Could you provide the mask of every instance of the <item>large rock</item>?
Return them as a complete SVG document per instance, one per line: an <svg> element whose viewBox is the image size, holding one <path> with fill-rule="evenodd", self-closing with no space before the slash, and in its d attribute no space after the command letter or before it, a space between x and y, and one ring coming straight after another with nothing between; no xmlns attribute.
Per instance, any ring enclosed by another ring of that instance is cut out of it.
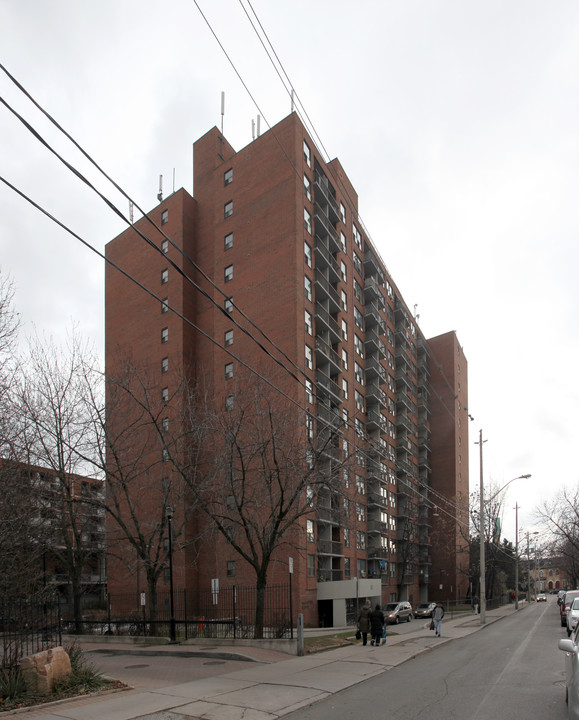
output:
<svg viewBox="0 0 579 720"><path fill-rule="evenodd" d="M51 693L55 682L67 677L71 672L71 665L69 656L61 646L44 651L22 658L18 663L25 680L27 691L43 695L47 695Z"/></svg>

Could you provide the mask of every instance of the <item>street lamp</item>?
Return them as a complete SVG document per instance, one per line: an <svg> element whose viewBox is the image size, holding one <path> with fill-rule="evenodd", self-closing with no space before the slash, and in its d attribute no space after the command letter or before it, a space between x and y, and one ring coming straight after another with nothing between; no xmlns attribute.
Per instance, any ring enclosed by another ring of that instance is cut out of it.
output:
<svg viewBox="0 0 579 720"><path fill-rule="evenodd" d="M172 520L174 512L173 508L166 506L166 514L168 525L169 565L170 593L170 644L176 644L176 628L174 610L174 594L173 573L172 550Z"/></svg>
<svg viewBox="0 0 579 720"><path fill-rule="evenodd" d="M485 573L486 567L484 530L485 526L484 491L482 464L482 447L483 443L481 430L480 435L480 541L479 539L480 548L480 624L484 625L486 621L486 578ZM511 483L518 479L529 478L531 474L524 474L511 479L491 496L487 502L490 502Z"/></svg>

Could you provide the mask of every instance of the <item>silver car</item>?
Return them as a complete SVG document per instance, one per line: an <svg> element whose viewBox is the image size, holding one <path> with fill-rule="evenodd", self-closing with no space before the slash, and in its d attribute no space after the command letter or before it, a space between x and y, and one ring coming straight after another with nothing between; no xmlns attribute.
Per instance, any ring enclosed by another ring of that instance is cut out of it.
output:
<svg viewBox="0 0 579 720"><path fill-rule="evenodd" d="M579 597L576 597L573 601L569 609L566 613L566 617L567 633L569 637L577 625L579 618Z"/></svg>
<svg viewBox="0 0 579 720"><path fill-rule="evenodd" d="M579 719L579 624L577 624L570 638L563 638L558 641L558 648L566 653L565 663L566 675L566 699L568 706L568 716L569 720L575 720Z"/></svg>

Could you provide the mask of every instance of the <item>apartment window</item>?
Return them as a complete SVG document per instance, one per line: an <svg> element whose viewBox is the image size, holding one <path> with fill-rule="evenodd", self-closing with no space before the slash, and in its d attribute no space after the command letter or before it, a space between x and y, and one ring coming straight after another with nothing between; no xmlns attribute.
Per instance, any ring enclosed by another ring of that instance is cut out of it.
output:
<svg viewBox="0 0 579 720"><path fill-rule="evenodd" d="M342 252L346 253L347 251L346 240L346 236L343 231L340 231L340 242L342 250Z"/></svg>
<svg viewBox="0 0 579 720"><path fill-rule="evenodd" d="M161 312L164 313L168 312L169 307L168 302L168 298L164 298L161 302Z"/></svg>
<svg viewBox="0 0 579 720"><path fill-rule="evenodd" d="M224 338L224 343L226 347L231 346L233 343L233 329L232 329L225 331Z"/></svg>
<svg viewBox="0 0 579 720"><path fill-rule="evenodd" d="M304 207L304 226L307 232L311 235L312 230L311 219L311 215L308 210Z"/></svg>
<svg viewBox="0 0 579 720"><path fill-rule="evenodd" d="M387 328L387 338L388 342L392 347L395 344L394 335L393 331L389 328Z"/></svg>
<svg viewBox="0 0 579 720"><path fill-rule="evenodd" d="M224 249L227 250L232 248L233 246L233 233L231 232L224 236Z"/></svg>
<svg viewBox="0 0 579 720"><path fill-rule="evenodd" d="M356 545L357 549L361 550L365 550L366 548L366 535L365 533L361 531L357 531L356 534ZM364 560L364 564L365 566L365 562ZM365 571L361 571L364 572L365 574Z"/></svg>
<svg viewBox="0 0 579 720"><path fill-rule="evenodd" d="M390 531L395 532L397 528L396 517L392 516L389 516L389 527Z"/></svg>
<svg viewBox="0 0 579 720"><path fill-rule="evenodd" d="M388 420L389 434L392 439L396 439L396 429L394 423Z"/></svg>
<svg viewBox="0 0 579 720"><path fill-rule="evenodd" d="M348 398L348 384L347 380L343 379L342 380L342 394L344 399L347 400Z"/></svg>
<svg viewBox="0 0 579 720"><path fill-rule="evenodd" d="M344 261L341 261L341 276L343 281L347 283L347 269L346 265Z"/></svg>
<svg viewBox="0 0 579 720"><path fill-rule="evenodd" d="M162 451L162 462L164 462L164 463L169 461L169 453L167 449L168 448L163 448Z"/></svg>
<svg viewBox="0 0 579 720"><path fill-rule="evenodd" d="M227 282L231 281L233 278L233 265L228 265L224 270L224 281Z"/></svg>
<svg viewBox="0 0 579 720"><path fill-rule="evenodd" d="M233 301L232 297L230 297L225 299L224 304L224 308L228 313L232 313L233 311Z"/></svg>
<svg viewBox="0 0 579 720"><path fill-rule="evenodd" d="M169 391L167 387L166 387L162 389L162 401L164 402L168 402L169 398Z"/></svg>
<svg viewBox="0 0 579 720"><path fill-rule="evenodd" d="M343 340L347 341L348 337L348 332L346 320L342 319L341 324L342 332L342 336Z"/></svg>
<svg viewBox="0 0 579 720"><path fill-rule="evenodd" d="M233 213L233 201L228 201L224 206L224 217L226 218L230 217Z"/></svg>
<svg viewBox="0 0 579 720"><path fill-rule="evenodd" d="M167 223L168 221L168 209L166 209L162 211L161 218L161 223L162 225Z"/></svg>
<svg viewBox="0 0 579 720"><path fill-rule="evenodd" d="M363 304L364 302L364 298L362 286L358 282L355 277L353 280L354 294L356 298L359 302Z"/></svg>
<svg viewBox="0 0 579 720"><path fill-rule="evenodd" d="M234 406L234 396L232 395L228 395L225 399L225 407L226 411L230 412L233 410Z"/></svg>
<svg viewBox="0 0 579 720"><path fill-rule="evenodd" d="M360 276L364 275L363 274L362 266L362 262L358 255L354 252L353 255L353 261L354 267Z"/></svg>
<svg viewBox="0 0 579 720"><path fill-rule="evenodd" d="M311 152L310 148L304 139L303 146L304 160L307 166L311 168Z"/></svg>
<svg viewBox="0 0 579 720"><path fill-rule="evenodd" d="M312 335L313 335L312 315L306 310L304 311L305 321L305 330L307 334Z"/></svg>
<svg viewBox="0 0 579 720"><path fill-rule="evenodd" d="M366 517L366 509L364 505L359 503L356 503L356 517L358 522L364 522Z"/></svg>
<svg viewBox="0 0 579 720"><path fill-rule="evenodd" d="M307 199L311 202L312 198L311 187L311 182L308 177L304 174L304 192Z"/></svg>
<svg viewBox="0 0 579 720"><path fill-rule="evenodd" d="M304 257L306 265L311 268L312 266L312 249L310 245L306 242L304 240Z"/></svg>
<svg viewBox="0 0 579 720"><path fill-rule="evenodd" d="M342 309L347 312L347 295L345 291L341 289L341 301Z"/></svg>
<svg viewBox="0 0 579 720"><path fill-rule="evenodd" d="M307 345L305 347L305 357L306 367L309 369L313 369L313 353L311 348Z"/></svg>
<svg viewBox="0 0 579 720"><path fill-rule="evenodd" d="M344 516L349 519L350 513L350 506L349 499L346 497L343 498Z"/></svg>
<svg viewBox="0 0 579 720"><path fill-rule="evenodd" d="M236 574L236 561L234 560L228 560L227 563L226 570L228 578L229 577L234 577Z"/></svg>
<svg viewBox="0 0 579 720"><path fill-rule="evenodd" d="M229 379L233 378L233 363L229 363L225 364L225 379Z"/></svg>
<svg viewBox="0 0 579 720"><path fill-rule="evenodd" d="M308 519L306 521L306 531L307 541L310 542L314 542L314 524L312 520Z"/></svg>
<svg viewBox="0 0 579 720"><path fill-rule="evenodd" d="M167 327L166 327L161 330L161 343L165 343L168 342L169 335L169 331Z"/></svg>
<svg viewBox="0 0 579 720"><path fill-rule="evenodd" d="M362 248L362 238L361 234L359 230L356 226L357 225L353 224L353 237L356 244L361 250Z"/></svg>
<svg viewBox="0 0 579 720"><path fill-rule="evenodd" d="M357 390L355 390L355 402L357 410L361 412L364 412L364 398L362 394Z"/></svg>
<svg viewBox="0 0 579 720"><path fill-rule="evenodd" d="M351 572L351 565L350 558L344 558L344 577L346 578L350 578ZM347 602L351 602L349 601L347 600Z"/></svg>
<svg viewBox="0 0 579 720"><path fill-rule="evenodd" d="M356 460L356 464L361 467L365 467L366 463L364 454L363 453L360 449L356 449L355 456Z"/></svg>
<svg viewBox="0 0 579 720"><path fill-rule="evenodd" d="M169 366L169 362L168 357L164 357L162 360L161 365L161 372L163 373L168 372Z"/></svg>
<svg viewBox="0 0 579 720"><path fill-rule="evenodd" d="M310 380L306 379L305 381L306 395L307 402L310 404L313 404L314 400L313 388L313 384Z"/></svg>
<svg viewBox="0 0 579 720"><path fill-rule="evenodd" d="M388 374L388 389L393 392L395 392L395 383L394 378L392 375Z"/></svg>
<svg viewBox="0 0 579 720"><path fill-rule="evenodd" d="M361 438L363 438L365 433L364 428L364 424L361 419L357 418L355 418L355 427L356 435Z"/></svg>
<svg viewBox="0 0 579 720"><path fill-rule="evenodd" d="M309 440L313 440L314 436L314 422L312 416L308 414L307 416L306 414L306 428L307 436Z"/></svg>
<svg viewBox="0 0 579 720"><path fill-rule="evenodd" d="M346 223L346 209L343 203L340 203L340 216L343 224L345 225Z"/></svg>
<svg viewBox="0 0 579 720"><path fill-rule="evenodd" d="M312 301L312 282L310 278L306 275L305 277L304 275L304 285L305 297L310 301Z"/></svg>
<svg viewBox="0 0 579 720"><path fill-rule="evenodd" d="M396 506L396 497L395 493L389 491L388 495L389 503L390 507L395 508Z"/></svg>
<svg viewBox="0 0 579 720"><path fill-rule="evenodd" d="M343 528L343 536L344 546L347 548L351 547L350 546L350 532L349 528Z"/></svg>
<svg viewBox="0 0 579 720"><path fill-rule="evenodd" d="M354 307L354 320L357 327L361 330L363 330L364 326L363 320L363 316L359 309L355 306Z"/></svg>
<svg viewBox="0 0 579 720"><path fill-rule="evenodd" d="M347 371L348 369L348 354L346 350L343 348L341 352L342 356L342 363L343 369Z"/></svg>
<svg viewBox="0 0 579 720"><path fill-rule="evenodd" d="M387 279L386 281L386 288L387 294L390 299L393 299L393 289L391 285Z"/></svg>
<svg viewBox="0 0 579 720"><path fill-rule="evenodd" d="M389 539L389 546L390 552L391 554L395 554L397 553L397 549L395 541L391 539Z"/></svg>
<svg viewBox="0 0 579 720"><path fill-rule="evenodd" d="M169 421L168 417L164 417L162 420L162 429L165 433L166 432L169 430Z"/></svg>
<svg viewBox="0 0 579 720"><path fill-rule="evenodd" d="M364 346L363 342L360 337L355 334L354 337L354 346L357 354L362 358L364 358Z"/></svg>
<svg viewBox="0 0 579 720"><path fill-rule="evenodd" d="M349 427L348 426L349 420L349 414L347 409L343 407L342 412L342 417L344 424L345 428Z"/></svg>
<svg viewBox="0 0 579 720"><path fill-rule="evenodd" d="M342 470L343 476L343 484L345 489L349 488L350 483L349 482L349 472L348 470L345 466ZM344 452L345 459L349 459L348 458L346 451L344 451Z"/></svg>
<svg viewBox="0 0 579 720"><path fill-rule="evenodd" d="M390 350L388 350L387 356L387 360L389 368L393 370L395 370L395 361L394 356Z"/></svg>
<svg viewBox="0 0 579 720"><path fill-rule="evenodd" d="M391 462L396 462L396 452L394 446L390 445L388 447L388 455Z"/></svg>
<svg viewBox="0 0 579 720"><path fill-rule="evenodd" d="M167 268L166 268L162 270L161 275L161 282L162 284L166 284L168 282L169 272Z"/></svg>
<svg viewBox="0 0 579 720"><path fill-rule="evenodd" d="M388 396L388 401L387 406L388 404L388 410L391 415L395 415L396 413L396 407L393 399L389 397Z"/></svg>
<svg viewBox="0 0 579 720"><path fill-rule="evenodd" d="M161 244L161 249L164 254L167 254L168 252L169 247L169 243L167 239L164 239Z"/></svg>
<svg viewBox="0 0 579 720"><path fill-rule="evenodd" d="M356 381L362 385L364 385L364 371L360 365L356 362L355 363L354 367L355 371L355 377Z"/></svg>
<svg viewBox="0 0 579 720"><path fill-rule="evenodd" d="M315 555L309 554L307 556L307 576L310 577L315 577Z"/></svg>
<svg viewBox="0 0 579 720"><path fill-rule="evenodd" d="M224 172L224 184L225 186L232 183L233 179L233 170L234 169L230 168Z"/></svg>

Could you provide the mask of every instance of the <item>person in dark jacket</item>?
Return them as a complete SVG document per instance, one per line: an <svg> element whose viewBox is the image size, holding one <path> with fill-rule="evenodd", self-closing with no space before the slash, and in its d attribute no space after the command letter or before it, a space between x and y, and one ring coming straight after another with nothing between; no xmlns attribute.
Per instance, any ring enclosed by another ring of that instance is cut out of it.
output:
<svg viewBox="0 0 579 720"><path fill-rule="evenodd" d="M379 604L377 604L372 612L370 616L370 628L372 640L371 641L371 645L380 646L385 619L384 615Z"/></svg>
<svg viewBox="0 0 579 720"><path fill-rule="evenodd" d="M371 604L369 600L367 600L365 605L361 609L357 620L358 624L358 628L362 635L363 645L367 645L367 636L370 629Z"/></svg>
<svg viewBox="0 0 579 720"><path fill-rule="evenodd" d="M443 604L439 602L433 612L432 618L433 618L435 632L436 636L441 637L442 620L444 616L444 609Z"/></svg>

